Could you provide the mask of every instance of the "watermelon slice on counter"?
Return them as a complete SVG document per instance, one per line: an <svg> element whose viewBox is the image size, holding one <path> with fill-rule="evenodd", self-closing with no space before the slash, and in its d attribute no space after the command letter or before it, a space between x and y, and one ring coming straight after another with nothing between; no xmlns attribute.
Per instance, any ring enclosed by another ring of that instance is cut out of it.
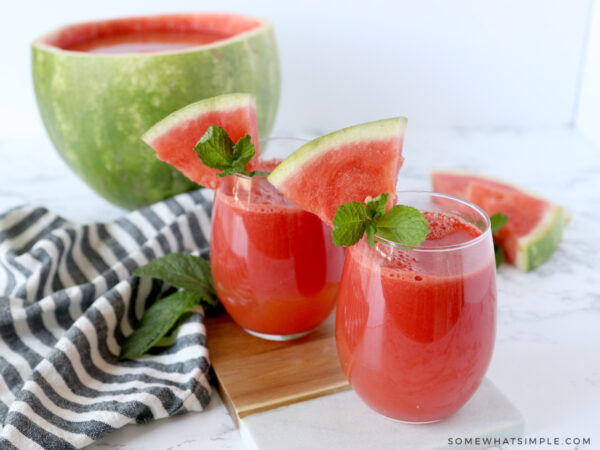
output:
<svg viewBox="0 0 600 450"><path fill-rule="evenodd" d="M197 155L194 149L197 142L213 124L222 127L235 143L248 133L256 150L256 154L250 162L248 169L252 171L254 162L258 160L260 152L255 97L250 94L227 94L195 102L174 112L157 123L142 136L142 140L152 147L156 153L157 158L174 166L188 178L193 181L208 188L215 189L219 184L221 179L215 175L219 171L205 166Z"/></svg>
<svg viewBox="0 0 600 450"><path fill-rule="evenodd" d="M561 206L551 202L536 193L524 189L511 183L488 176L465 171L449 170L433 170L431 174L432 187L434 191L463 198L481 207L489 216L501 212L508 217L507 223L499 230L494 239L502 247L507 261L525 272L531 270L546 262L555 251L562 237L563 230L569 219L568 215Z"/></svg>
<svg viewBox="0 0 600 450"><path fill-rule="evenodd" d="M351 201L363 202L369 196L374 197L384 192L390 194L389 206L394 203L397 177L403 162L402 149L407 120L403 118L393 118L363 124L343 129L318 138L302 146L275 168L267 179L288 198L301 208L317 215L325 222L331 225L338 205Z"/></svg>

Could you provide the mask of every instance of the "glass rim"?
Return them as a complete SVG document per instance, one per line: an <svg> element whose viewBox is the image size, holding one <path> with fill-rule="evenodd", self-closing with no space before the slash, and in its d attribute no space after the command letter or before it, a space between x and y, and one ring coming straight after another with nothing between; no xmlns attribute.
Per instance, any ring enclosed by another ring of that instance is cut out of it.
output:
<svg viewBox="0 0 600 450"><path fill-rule="evenodd" d="M476 244L486 239L488 234L491 234L491 221L487 213L480 207L468 201L458 197L433 191L417 190L402 190L396 191L396 195L407 194L425 195L432 197L441 198L454 201L467 207L475 211L481 215L484 221L485 228L480 235L461 243L436 247L428 247L412 246L395 242L376 235L375 240L383 245L404 250L417 252L432 253L461 250Z"/></svg>
<svg viewBox="0 0 600 450"><path fill-rule="evenodd" d="M293 141L305 144L311 141L309 140L311 139L294 136L272 136L265 138L260 138L259 141L261 148L264 143L282 141ZM250 177L244 174L237 173L233 175L239 178L247 180L251 180L255 177ZM260 176L256 178L267 178ZM294 151L298 149L296 148Z"/></svg>
<svg viewBox="0 0 600 450"><path fill-rule="evenodd" d="M259 142L261 143L265 142L284 141L288 140L291 141L295 141L307 143L311 140L310 139L297 136L268 136L270 137L263 138L259 138Z"/></svg>

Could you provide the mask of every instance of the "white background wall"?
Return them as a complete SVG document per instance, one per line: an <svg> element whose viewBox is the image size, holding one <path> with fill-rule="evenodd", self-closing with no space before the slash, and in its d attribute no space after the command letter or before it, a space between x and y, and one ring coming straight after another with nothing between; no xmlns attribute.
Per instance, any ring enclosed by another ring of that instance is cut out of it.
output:
<svg viewBox="0 0 600 450"><path fill-rule="evenodd" d="M587 55L585 60L584 75L582 79L582 88L580 92L579 105L579 109L577 119L577 126L582 133L600 147L600 4L595 3L591 16L591 25L589 29L589 37L587 43Z"/></svg>
<svg viewBox="0 0 600 450"><path fill-rule="evenodd" d="M329 130L355 123L400 114L409 116L411 127L440 126L478 127L563 127L574 123L592 0L394 0L305 0L301 2L256 0L172 0L166 1L130 0L106 0L94 2L75 0L36 1L26 0L4 3L0 31L0 136L43 133L33 97L29 63L29 42L42 33L62 24L81 20L147 13L212 10L235 11L267 17L274 23L279 42L282 64L283 90L276 130L288 132Z"/></svg>

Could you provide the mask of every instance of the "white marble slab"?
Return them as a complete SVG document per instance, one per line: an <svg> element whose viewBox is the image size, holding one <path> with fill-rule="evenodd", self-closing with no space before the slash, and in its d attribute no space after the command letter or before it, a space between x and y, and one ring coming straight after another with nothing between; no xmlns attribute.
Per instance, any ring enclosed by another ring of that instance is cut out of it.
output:
<svg viewBox="0 0 600 450"><path fill-rule="evenodd" d="M484 443L484 438L501 439L522 436L524 425L523 417L518 409L486 378L479 389L464 407L448 419L434 424L418 425L403 424L380 415L369 409L352 390L283 407L243 418L240 422L240 432L249 449L264 450L303 450L307 448L314 450L369 450L392 449L433 450L457 447L453 440L468 438L474 439L473 444L459 445L462 450L478 450L493 447L494 441ZM482 439L478 445L476 438Z"/></svg>
<svg viewBox="0 0 600 450"><path fill-rule="evenodd" d="M117 449L122 450L193 450L201 449L222 450L242 450L246 447L241 441L239 434L219 397L215 392L212 401L206 410L200 413L191 413L142 425L128 425L87 448L93 450Z"/></svg>

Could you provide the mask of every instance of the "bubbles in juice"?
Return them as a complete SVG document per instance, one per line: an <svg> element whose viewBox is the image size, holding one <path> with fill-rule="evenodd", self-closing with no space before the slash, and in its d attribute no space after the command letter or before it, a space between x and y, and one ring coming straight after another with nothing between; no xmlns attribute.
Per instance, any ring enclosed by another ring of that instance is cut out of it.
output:
<svg viewBox="0 0 600 450"><path fill-rule="evenodd" d="M443 213L435 212L424 212L429 224L428 226L430 231L425 241L420 246L432 248L460 244L464 243L481 235L481 231L474 225L467 222L459 217Z"/></svg>

